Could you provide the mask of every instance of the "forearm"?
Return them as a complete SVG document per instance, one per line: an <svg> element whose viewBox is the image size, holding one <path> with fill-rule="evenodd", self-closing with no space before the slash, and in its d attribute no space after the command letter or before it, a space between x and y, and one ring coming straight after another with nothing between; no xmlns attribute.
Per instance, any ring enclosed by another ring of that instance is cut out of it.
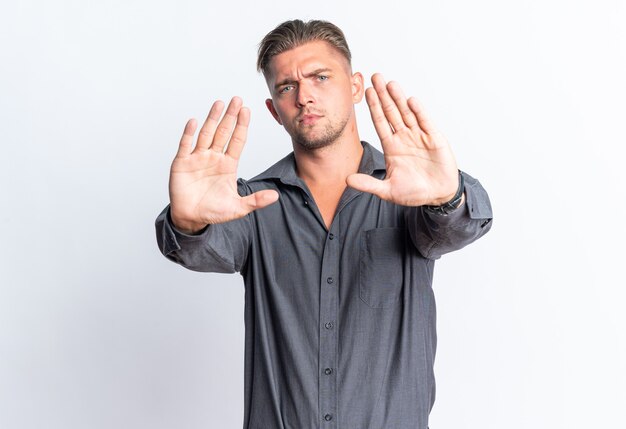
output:
<svg viewBox="0 0 626 429"><path fill-rule="evenodd" d="M486 191L478 181L464 172L465 189L462 201L458 208L446 215L437 213L422 206L413 208L408 211L407 220L412 241L424 257L431 259L436 259L446 253L462 248L476 240L489 231L493 215L489 198Z"/></svg>
<svg viewBox="0 0 626 429"><path fill-rule="evenodd" d="M174 225L171 219L168 205L157 218L155 223L157 243L162 254L167 258L187 268L195 271L229 273L240 271L247 257L248 243L247 219L242 219L219 225L209 225L195 234L187 234L183 231L178 230Z"/></svg>

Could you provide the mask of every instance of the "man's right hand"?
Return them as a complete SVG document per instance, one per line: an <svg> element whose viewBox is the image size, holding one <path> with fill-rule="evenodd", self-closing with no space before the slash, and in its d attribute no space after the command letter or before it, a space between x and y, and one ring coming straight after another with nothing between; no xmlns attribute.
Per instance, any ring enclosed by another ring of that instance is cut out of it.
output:
<svg viewBox="0 0 626 429"><path fill-rule="evenodd" d="M263 190L241 198L237 191L237 169L239 158L246 141L250 112L248 108L242 106L242 100L238 97L233 97L221 121L224 104L221 100L214 103L205 122L200 130L195 147L193 147L193 139L197 125L196 120L192 119L187 122L176 156L171 166L169 186L171 218L176 228L182 232L190 234L196 233L209 224L221 223L240 218L257 209L265 207L278 200L278 192L271 190Z"/></svg>

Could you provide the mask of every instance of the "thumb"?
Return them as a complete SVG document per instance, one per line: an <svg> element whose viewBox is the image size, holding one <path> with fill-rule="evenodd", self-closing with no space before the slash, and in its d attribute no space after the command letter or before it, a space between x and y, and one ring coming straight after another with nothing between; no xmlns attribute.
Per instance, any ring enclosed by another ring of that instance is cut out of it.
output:
<svg viewBox="0 0 626 429"><path fill-rule="evenodd" d="M278 192L274 190L262 190L241 198L242 211L244 212L244 215L249 213L255 210L263 208L272 204L278 200L279 196Z"/></svg>
<svg viewBox="0 0 626 429"><path fill-rule="evenodd" d="M359 191L370 193L375 195L382 199L388 199L388 184L384 181L365 174L357 173L348 176L346 180L347 185Z"/></svg>

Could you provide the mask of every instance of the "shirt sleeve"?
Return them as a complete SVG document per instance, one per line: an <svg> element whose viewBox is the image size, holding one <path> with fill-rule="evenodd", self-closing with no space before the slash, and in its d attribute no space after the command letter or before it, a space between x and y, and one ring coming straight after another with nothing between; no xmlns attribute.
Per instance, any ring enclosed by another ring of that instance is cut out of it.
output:
<svg viewBox="0 0 626 429"><path fill-rule="evenodd" d="M438 259L444 254L462 248L476 240L488 232L491 228L493 216L490 200L487 193L478 180L463 172L465 184L465 201L463 205L448 215L439 214L428 210L424 207L411 207L407 212L407 223L411 239L413 243L424 257L430 259Z"/></svg>
<svg viewBox="0 0 626 429"><path fill-rule="evenodd" d="M220 224L209 225L200 233L196 235L188 235L177 230L171 222L169 204L158 216L155 223L157 243L160 251L168 259L194 271L226 273L232 273L241 271L247 260L250 246L251 229L249 215L239 219ZM240 180L238 193L243 194L245 188Z"/></svg>

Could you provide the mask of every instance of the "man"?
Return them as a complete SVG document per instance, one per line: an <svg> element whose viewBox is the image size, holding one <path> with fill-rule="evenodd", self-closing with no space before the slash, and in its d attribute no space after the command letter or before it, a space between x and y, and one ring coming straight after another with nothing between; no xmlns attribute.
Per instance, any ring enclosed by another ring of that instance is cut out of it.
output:
<svg viewBox="0 0 626 429"><path fill-rule="evenodd" d="M486 192L475 179L459 171L449 146L414 98L407 99L396 82L386 83L378 73L372 77L373 88L364 89L362 74L352 72L350 52L341 29L325 21L286 21L264 37L259 49L258 67L266 79L272 97L265 102L271 114L292 138L293 152L260 175L248 181L236 179L237 162L245 142L250 113L237 96L231 100L222 118L223 102L214 103L193 147L196 121L188 121L170 172L170 204L157 219L157 239L164 256L195 271L240 272L245 281L245 400L244 428L261 429L339 428L344 429L426 429L435 391L433 368L436 342L434 297L431 286L434 260L475 240L489 230L492 213ZM359 139L354 107L365 95L385 155Z"/></svg>

